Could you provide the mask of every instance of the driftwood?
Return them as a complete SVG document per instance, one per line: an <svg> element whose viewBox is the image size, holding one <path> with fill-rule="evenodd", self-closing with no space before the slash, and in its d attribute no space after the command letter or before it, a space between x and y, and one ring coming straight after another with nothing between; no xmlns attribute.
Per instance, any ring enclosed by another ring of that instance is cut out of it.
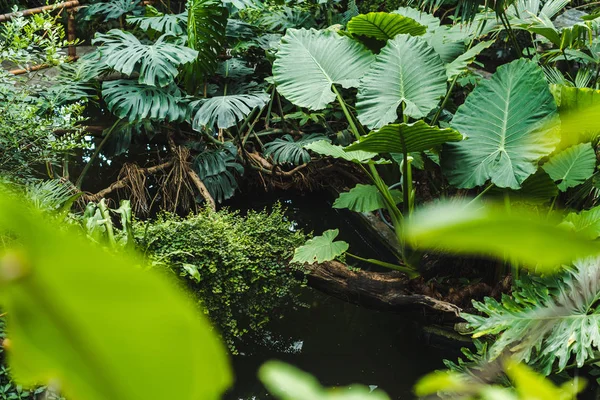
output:
<svg viewBox="0 0 600 400"><path fill-rule="evenodd" d="M462 309L453 304L424 295L411 293L408 289L408 278L403 274L397 271L383 272L375 272L353 269L337 261L331 261L318 264L313 264L309 266L308 282L310 286L333 296L352 303L379 310L400 310L412 306L424 306L437 311L458 315Z"/></svg>

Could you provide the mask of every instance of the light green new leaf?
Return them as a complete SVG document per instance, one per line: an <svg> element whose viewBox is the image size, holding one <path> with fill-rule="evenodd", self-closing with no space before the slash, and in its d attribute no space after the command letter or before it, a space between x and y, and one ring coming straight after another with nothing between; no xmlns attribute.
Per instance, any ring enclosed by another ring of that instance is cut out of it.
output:
<svg viewBox="0 0 600 400"><path fill-rule="evenodd" d="M361 14L354 17L348 22L347 27L348 31L354 35L365 36L384 41L394 38L397 34L408 34L414 36L424 35L426 31L426 27L413 19L402 15L383 12L372 12L367 14Z"/></svg>
<svg viewBox="0 0 600 400"><path fill-rule="evenodd" d="M319 110L324 108L336 98L331 85L338 84L346 88L357 87L360 79L366 73L374 59L373 54L360 44L348 37L339 35L335 32L299 29L288 29L281 42L273 67L273 76L276 83L278 92L295 105L313 110Z"/></svg>
<svg viewBox="0 0 600 400"><path fill-rule="evenodd" d="M361 123L374 129L379 128L398 119L398 109L404 104L404 114L414 118L421 118L425 116L438 104L439 100L446 92L446 74L442 61L434 50L422 38L401 34L390 40L382 50L368 72L361 81L357 97L357 108L358 118Z"/></svg>
<svg viewBox="0 0 600 400"><path fill-rule="evenodd" d="M590 143L582 143L570 147L553 155L542 167L554 181L558 183L558 188L562 191L566 191L568 188L576 186L584 182L593 175L596 167L596 154Z"/></svg>
<svg viewBox="0 0 600 400"><path fill-rule="evenodd" d="M440 25L440 19L426 12L421 11L418 9L410 7L401 7L391 13L398 14L410 18L414 20L420 24L427 27L427 35L432 34Z"/></svg>
<svg viewBox="0 0 600 400"><path fill-rule="evenodd" d="M359 212L369 212L378 210L386 207L386 204L381 194L375 185L369 185L357 184L354 188L347 192L341 193L334 203L332 208L346 208L352 211ZM402 193L398 190L389 190L397 204L402 201Z"/></svg>
<svg viewBox="0 0 600 400"><path fill-rule="evenodd" d="M187 118L187 101L180 90L174 85L165 88L143 85L130 80L103 81L102 93L109 110L116 116L121 119L126 119L130 122L139 121L145 119L150 119L162 121L181 122Z"/></svg>
<svg viewBox="0 0 600 400"><path fill-rule="evenodd" d="M488 255L501 259L515 260L527 267L536 267L547 271L559 268L563 264L579 258L600 253L600 243L591 241L584 235L569 231L532 213L513 208L509 214L503 207L484 206L476 208L462 203L443 203L419 209L409 221L405 231L406 239L419 249L441 250L459 254Z"/></svg>
<svg viewBox="0 0 600 400"><path fill-rule="evenodd" d="M446 72L448 80L452 80L456 76L461 74L467 71L467 67L474 61L476 56L486 49L493 45L495 41L492 40L479 43L446 65Z"/></svg>
<svg viewBox="0 0 600 400"><path fill-rule="evenodd" d="M216 123L216 127L225 129L235 125L239 121L243 120L255 108L263 108L269 100L269 94L262 93L243 94L220 96L216 96L211 98L198 100L190 103L190 108L195 111L192 121L192 128L197 131L201 131L205 127L212 128Z"/></svg>
<svg viewBox="0 0 600 400"><path fill-rule="evenodd" d="M335 229L325 231L322 236L317 236L309 240L303 245L295 249L294 257L291 262L300 263L302 264L307 263L312 264L316 262L319 263L333 260L348 250L349 246L347 242L341 241L333 241L339 234L339 229Z"/></svg>
<svg viewBox="0 0 600 400"><path fill-rule="evenodd" d="M112 68L128 76L135 72L139 72L138 82L146 85L163 87L169 85L179 73L177 67L192 62L196 57L198 52L187 47L173 44L167 42L168 35L163 35L153 44L143 44L132 33L114 29L105 34L97 34L92 44L102 43L100 50L105 63Z"/></svg>
<svg viewBox="0 0 600 400"><path fill-rule="evenodd" d="M389 400L389 398L384 392L377 390L373 391L368 387L361 385L353 385L347 388L338 387L329 389L322 387L318 380L313 376L290 365L279 361L269 361L262 365L259 371L259 378L270 392L276 397L281 400Z"/></svg>
<svg viewBox="0 0 600 400"><path fill-rule="evenodd" d="M561 142L558 148L563 149L572 145L587 142L592 142L597 139L600 134L600 90L585 88L569 87L562 85L550 84L551 91L555 98L561 120Z"/></svg>
<svg viewBox="0 0 600 400"><path fill-rule="evenodd" d="M582 211L580 213L572 212L565 217L563 222L563 226L576 232L578 232L590 239L597 239L600 235L600 206L597 206L591 209Z"/></svg>
<svg viewBox="0 0 600 400"><path fill-rule="evenodd" d="M26 386L58 383L66 398L93 400L139 400L176 398L185 400L218 399L231 383L232 377L225 350L206 318L179 285L157 271L143 269L141 259L123 251L116 254L95 245L79 232L74 232L65 227L57 229L56 223L22 204L22 199L9 198L2 187L0 198L0 232L8 231L17 237L19 247L0 260L0 302L7 319L7 331L11 341L9 365L15 381Z"/></svg>
<svg viewBox="0 0 600 400"><path fill-rule="evenodd" d="M459 107L450 125L467 137L467 140L448 144L443 153L442 166L451 184L460 188L471 188L483 185L489 180L497 186L518 189L526 178L536 171L539 160L553 151L559 139L556 118L556 106L541 69L534 63L523 59L519 59L499 68L490 80L482 81L468 97L465 103Z"/></svg>
<svg viewBox="0 0 600 400"><path fill-rule="evenodd" d="M329 156L342 159L353 162L364 163L371 162L372 158L376 157L379 154L360 150L354 151L345 151L342 146L334 145L325 140L318 140L320 141L311 142L303 147L307 149L324 156ZM389 163L386 159L374 162L381 164Z"/></svg>
<svg viewBox="0 0 600 400"><path fill-rule="evenodd" d="M437 127L433 127L421 120L411 124L391 124L360 138L360 141L348 146L346 150L351 151L362 150L377 153L407 153L424 151L443 144L450 141L460 141L464 137L457 131L450 128L441 129Z"/></svg>

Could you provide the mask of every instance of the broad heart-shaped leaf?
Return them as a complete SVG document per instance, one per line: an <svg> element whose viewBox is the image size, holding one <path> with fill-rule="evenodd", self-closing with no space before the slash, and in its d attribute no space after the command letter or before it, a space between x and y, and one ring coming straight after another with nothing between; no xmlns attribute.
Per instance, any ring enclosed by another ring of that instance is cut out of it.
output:
<svg viewBox="0 0 600 400"><path fill-rule="evenodd" d="M442 61L432 48L422 38L401 34L388 41L386 45L381 51L368 73L361 80L357 97L357 105L358 118L361 123L375 129L398 120L398 109L404 104L404 114L414 118L421 118L428 114L438 103L440 98L446 93L446 74Z"/></svg>
<svg viewBox="0 0 600 400"><path fill-rule="evenodd" d="M410 18L414 20L420 24L427 27L427 35L432 34L440 25L440 19L426 12L421 11L415 8L409 7L402 7L392 12L392 13L401 15Z"/></svg>
<svg viewBox="0 0 600 400"><path fill-rule="evenodd" d="M593 142L600 134L600 90L585 88L568 87L563 85L552 84L550 87L551 91L555 98L561 120L561 141L559 148L563 149L569 146L585 142Z"/></svg>
<svg viewBox="0 0 600 400"><path fill-rule="evenodd" d="M198 52L187 47L165 42L169 35L163 35L153 44L142 44L133 34L118 29L114 29L105 34L97 34L92 43L95 44L100 42L104 45L100 49L104 62L112 68L128 76L135 72L139 72L139 83L154 86L164 87L172 83L179 71L177 67L195 61Z"/></svg>
<svg viewBox="0 0 600 400"><path fill-rule="evenodd" d="M372 132L365 136L361 137L359 141L347 147L346 150L351 151L362 150L377 153L402 153L421 152L450 141L460 141L464 137L457 131L450 128L441 129L437 127L433 127L422 121L418 121L409 125L404 123L387 125L376 131Z"/></svg>
<svg viewBox="0 0 600 400"><path fill-rule="evenodd" d="M360 14L352 18L347 25L347 30L354 35L360 36L364 36L384 41L394 38L397 34L407 34L417 36L425 34L427 28L411 18L402 15L383 12L373 12L366 14Z"/></svg>
<svg viewBox="0 0 600 400"><path fill-rule="evenodd" d="M302 263L319 263L332 260L341 255L349 249L349 244L343 241L333 241L339 234L339 229L334 229L325 231L322 236L317 236L309 240L303 245L299 247L295 250L294 256L291 262Z"/></svg>
<svg viewBox="0 0 600 400"><path fill-rule="evenodd" d="M580 258L600 254L600 243L590 240L584 235L570 231L534 213L514 207L509 213L503 206L485 205L480 207L458 202L436 204L425 207L415 212L406 225L405 234L407 240L419 249L440 250L458 254L489 255L501 259L515 260L527 267L536 267L542 271L551 271Z"/></svg>
<svg viewBox="0 0 600 400"><path fill-rule="evenodd" d="M446 65L446 72L448 80L452 80L456 76L461 74L467 71L467 67L474 61L476 56L478 55L484 50L488 48L496 42L491 40L482 42L481 42L474 46L458 57L451 62Z"/></svg>
<svg viewBox="0 0 600 400"><path fill-rule="evenodd" d="M129 80L103 81L102 93L109 110L116 116L121 119L126 119L130 122L139 121L145 119L151 119L160 121L181 122L187 118L188 112L187 101L180 90L174 85L163 88L145 85Z"/></svg>
<svg viewBox="0 0 600 400"><path fill-rule="evenodd" d="M0 260L0 302L7 319L7 331L11 341L9 363L11 374L17 382L26 386L57 383L65 397L73 399L101 400L196 399L218 399L231 382L232 378L225 351L216 334L189 295L166 274L141 268L145 261L124 251L115 253L95 245L80 232L75 232L64 226L57 230L56 220L49 220L23 204L22 199L10 199L3 187L0 191L0 232L9 231L18 238L18 247L12 255ZM16 273L12 276L7 275L8 269Z"/></svg>
<svg viewBox="0 0 600 400"><path fill-rule="evenodd" d="M596 155L591 143L582 143L577 145L572 146L553 155L542 167L554 181L558 183L558 188L562 191L566 191L568 188L576 186L584 182L593 175L596 168Z"/></svg>
<svg viewBox="0 0 600 400"><path fill-rule="evenodd" d="M542 204L549 202L560 193L557 186L550 176L540 167L537 172L526 179L522 184L521 188L517 190L506 188L500 188L494 187L487 193L491 196L495 196L501 199L508 195L510 199L511 203Z"/></svg>
<svg viewBox="0 0 600 400"><path fill-rule="evenodd" d="M259 93L219 96L195 101L189 104L192 110L196 110L192 122L193 130L200 131L205 127L211 128L216 124L218 128L228 128L235 125L238 121L242 120L255 108L262 108L269 100L269 95L265 93L259 92Z"/></svg>
<svg viewBox="0 0 600 400"><path fill-rule="evenodd" d="M536 171L538 161L553 151L558 141L558 126L556 120L556 106L541 69L535 63L520 59L498 68L490 80L482 81L468 97L464 104L459 107L451 123L451 127L466 135L468 139L457 143L449 143L443 152L442 166L451 184L460 188L471 188L485 184L488 179L498 187L509 187L517 190L526 178Z"/></svg>
<svg viewBox="0 0 600 400"><path fill-rule="evenodd" d="M600 206L597 206L591 209L582 211L580 213L572 212L565 217L563 222L563 226L576 232L580 232L590 239L597 239L600 235Z"/></svg>
<svg viewBox="0 0 600 400"><path fill-rule="evenodd" d="M313 110L319 110L324 108L336 98L331 85L338 84L346 88L357 87L360 78L365 75L374 59L373 54L357 42L348 37L339 35L335 32L299 29L288 29L281 42L273 67L273 76L280 94L296 105Z"/></svg>
<svg viewBox="0 0 600 400"><path fill-rule="evenodd" d="M352 211L359 212L369 212L378 210L387 207L381 194L375 185L369 185L357 184L354 188L347 192L341 193L334 203L332 208L346 208ZM397 204L402 201L402 193L397 190L389 190Z"/></svg>
<svg viewBox="0 0 600 400"><path fill-rule="evenodd" d="M331 144L328 140L320 140L313 142L303 146L307 149L324 156L329 156L346 160L346 161L363 163L374 162L371 160L379 154L376 153L359 150L355 151L347 151L341 146ZM389 163L387 160L374 161L379 164L384 164Z"/></svg>

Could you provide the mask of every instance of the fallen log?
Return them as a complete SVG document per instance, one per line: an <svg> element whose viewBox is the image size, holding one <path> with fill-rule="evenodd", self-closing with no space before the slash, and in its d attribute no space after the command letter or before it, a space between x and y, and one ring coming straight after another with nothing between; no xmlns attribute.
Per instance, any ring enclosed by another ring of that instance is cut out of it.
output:
<svg viewBox="0 0 600 400"><path fill-rule="evenodd" d="M440 312L451 313L458 316L461 310L458 306L426 295L411 293L408 289L408 278L402 273L397 271L383 272L374 272L350 268L337 260L308 266L308 284L312 287L333 296L352 303L374 309L391 311L396 310L404 310L410 307L426 307Z"/></svg>

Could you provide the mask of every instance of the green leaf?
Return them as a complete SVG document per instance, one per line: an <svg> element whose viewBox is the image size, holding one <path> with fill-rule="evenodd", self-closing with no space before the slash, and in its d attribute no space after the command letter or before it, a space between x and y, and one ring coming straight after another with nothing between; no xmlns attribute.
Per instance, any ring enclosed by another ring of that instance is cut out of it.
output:
<svg viewBox="0 0 600 400"><path fill-rule="evenodd" d="M523 183L520 189L516 190L504 188L505 189L496 188L492 188L489 193L491 195L496 195L501 198L507 195L509 196L511 203L516 202L520 202L528 204L543 204L548 202L558 195L559 191L557 186L547 173L540 167L536 173L528 177Z"/></svg>
<svg viewBox="0 0 600 400"><path fill-rule="evenodd" d="M422 35L426 33L426 27L411 18L397 14L393 14L384 12L372 12L367 14L361 14L354 17L347 23L347 31L354 35L364 36L384 41L394 38L397 34L407 34L415 36Z"/></svg>
<svg viewBox="0 0 600 400"><path fill-rule="evenodd" d="M592 359L600 348L600 310L597 306L597 300L600 293L600 264L598 258L588 258L575 262L575 267L560 278L538 282L529 279L516 283L512 297L504 296L500 302L490 297L486 298L484 302L473 302L474 307L482 314L477 315L467 314L461 315L474 330L473 337L480 337L486 335L499 335L488 351L488 356L492 360L504 354L508 349L515 361L523 361L537 366L546 376L556 369L561 371L574 360L578 367L582 367L587 360ZM531 290L538 286L540 290Z"/></svg>
<svg viewBox="0 0 600 400"><path fill-rule="evenodd" d="M558 188L563 192L570 188L578 185L584 182L593 175L596 167L596 154L590 143L582 143L568 148L553 155L542 167L554 181L558 183Z"/></svg>
<svg viewBox="0 0 600 400"><path fill-rule="evenodd" d="M559 148L563 149L572 145L587 142L594 142L600 135L600 90L585 88L568 87L563 85L552 84L550 87L555 98L561 120L561 141Z"/></svg>
<svg viewBox="0 0 600 400"><path fill-rule="evenodd" d="M140 0L136 0L132 1L128 0L111 0L107 1L102 1L89 4L82 8L83 20L91 20L96 18L99 16L104 16L104 22L115 20L132 11L141 11Z"/></svg>
<svg viewBox="0 0 600 400"><path fill-rule="evenodd" d="M186 29L188 14L186 12L178 14L161 14L150 16L145 16L139 17L135 16L127 17L127 23L138 26L142 30L146 32L152 30L162 33L172 34L178 36L184 34Z"/></svg>
<svg viewBox="0 0 600 400"><path fill-rule="evenodd" d="M163 35L153 44L143 44L131 33L116 29L114 29L105 34L96 34L96 38L92 40L92 44L102 43L100 50L103 55L103 61L112 68L130 77L134 72L139 72L138 83L147 85L163 87L172 83L179 72L177 67L195 61L198 52L189 48L165 42L169 35Z"/></svg>
<svg viewBox="0 0 600 400"><path fill-rule="evenodd" d="M422 38L401 34L388 41L369 70L360 83L356 104L359 121L364 125L374 128L379 128L398 119L398 110L404 103L404 114L413 118L421 118L425 116L438 104L439 100L446 92L446 74L442 61L432 48Z"/></svg>
<svg viewBox="0 0 600 400"><path fill-rule="evenodd" d="M310 143L320 140L327 140L327 138L320 134L310 134L300 138L300 139L295 142L291 135L285 135L270 142L264 145L265 155L270 156L276 164L286 164L299 165L308 163L310 160L310 155L304 146Z"/></svg>
<svg viewBox="0 0 600 400"><path fill-rule="evenodd" d="M471 48L448 64L446 66L446 72L448 80L452 80L456 76L461 74L467 71L467 67L474 62L475 58L484 50L488 48L494 44L494 40L487 41L481 42Z"/></svg>
<svg viewBox="0 0 600 400"><path fill-rule="evenodd" d="M373 391L368 387L361 385L355 385L345 388L340 387L328 389L322 387L317 379L311 375L296 368L288 364L278 361L268 361L259 368L259 377L268 390L272 394L281 400L389 400L389 397L384 393L378 390Z"/></svg>
<svg viewBox="0 0 600 400"><path fill-rule="evenodd" d="M405 233L406 237L416 248L447 251L458 254L487 255L502 259L515 260L527 267L536 267L546 271L555 270L565 263L569 263L576 259L600 253L600 243L588 240L586 236L568 230L540 217L536 214L515 208L508 212L502 207L484 206L480 207L468 206L463 203L441 203L418 210L408 222Z"/></svg>
<svg viewBox="0 0 600 400"><path fill-rule="evenodd" d="M410 7L401 7L391 13L402 15L409 18L414 20L420 24L427 27L427 35L432 34L440 25L440 19L426 12Z"/></svg>
<svg viewBox="0 0 600 400"><path fill-rule="evenodd" d="M349 247L348 243L341 241L333 241L339 234L339 229L334 229L325 231L322 236L317 236L309 240L302 246L298 247L295 251L294 256L291 262L302 263L300 264L308 263L312 264L316 262L320 263L333 260L347 251Z"/></svg>
<svg viewBox="0 0 600 400"><path fill-rule="evenodd" d="M57 230L56 220L49 220L24 205L21 199L7 197L3 188L0 197L0 232L9 231L18 238L19 248L0 260L0 302L7 315L7 329L11 341L10 366L12 375L17 382L26 386L58 383L66 398L96 400L145 400L153 398L204 399L217 399L233 381L225 350L205 317L181 287L164 274L141 268L144 260L124 251L116 254L94 245L79 232L73 232L67 226Z"/></svg>
<svg viewBox="0 0 600 400"><path fill-rule="evenodd" d="M563 225L568 228L576 232L579 232L586 237L592 240L600 237L600 206L597 206L589 210L584 210L579 213L573 212L569 213L564 219Z"/></svg>
<svg viewBox="0 0 600 400"><path fill-rule="evenodd" d="M197 59L191 68L193 72L203 78L213 73L216 69L218 65L218 57L226 41L226 30L228 13L226 8L222 5L221 1L211 0L189 0L187 3L187 10L188 16L187 27L188 43L189 47L197 51Z"/></svg>
<svg viewBox="0 0 600 400"><path fill-rule="evenodd" d="M216 127L225 129L234 126L237 122L246 118L254 108L263 108L269 100L270 96L266 93L258 92L259 93L217 96L211 98L196 100L190 104L190 109L195 110L192 122L192 128L197 131L202 131L205 127L212 128L216 123Z"/></svg>
<svg viewBox="0 0 600 400"><path fill-rule="evenodd" d="M180 122L184 121L187 117L188 112L187 101L180 90L174 85L163 88L138 84L137 82L128 80L103 81L102 93L108 108L114 115L121 119L126 119L130 122L139 121L145 119L149 119L161 121Z"/></svg>
<svg viewBox="0 0 600 400"><path fill-rule="evenodd" d="M482 81L468 97L465 103L459 107L450 125L467 137L467 140L448 144L443 153L442 166L451 184L460 188L471 188L483 185L490 179L492 183L499 187L519 188L525 179L536 171L539 160L552 152L558 141L558 127L555 121L556 107L542 71L535 63L521 59L500 67L490 80Z"/></svg>
<svg viewBox="0 0 600 400"><path fill-rule="evenodd" d="M433 127L421 120L411 124L404 123L387 125L376 131L372 132L365 136L361 137L359 141L347 147L346 150L351 151L362 150L375 153L402 153L421 152L450 141L459 141L463 139L462 135L454 129L448 128L441 129L437 127Z"/></svg>
<svg viewBox="0 0 600 400"><path fill-rule="evenodd" d="M551 379L545 377L526 365L517 363L509 360L505 368L506 373L512 382L521 399L559 400L572 400L576 398L578 393L582 392L586 385L585 379L576 379L566 382L559 387L554 384Z"/></svg>
<svg viewBox="0 0 600 400"><path fill-rule="evenodd" d="M435 371L426 375L419 380L415 386L414 390L416 395L420 397L435 395L439 392L445 392L443 393L453 392L451 393L467 391L469 389L473 389L473 387L469 381L465 380L463 376L460 373L452 371Z"/></svg>
<svg viewBox="0 0 600 400"><path fill-rule="evenodd" d="M335 32L299 29L288 29L281 42L273 67L273 74L279 93L296 105L313 110L319 110L324 108L336 98L331 85L338 84L346 88L357 87L360 79L366 73L375 57L360 44L348 37L339 35Z"/></svg>
<svg viewBox="0 0 600 400"><path fill-rule="evenodd" d="M303 147L307 149L324 156L329 156L346 160L352 162L365 163L372 162L372 158L373 158L379 155L376 153L359 150L355 151L347 151L341 146L331 144L329 141L323 140L312 142ZM390 163L385 160L377 161L374 163Z"/></svg>
<svg viewBox="0 0 600 400"><path fill-rule="evenodd" d="M352 211L359 212L368 212L375 211L379 209L386 208L385 202L381 194L375 185L369 185L357 184L354 188L347 192L340 194L333 204L333 208L346 208ZM390 190L390 191L397 204L402 201L402 193L397 190Z"/></svg>

